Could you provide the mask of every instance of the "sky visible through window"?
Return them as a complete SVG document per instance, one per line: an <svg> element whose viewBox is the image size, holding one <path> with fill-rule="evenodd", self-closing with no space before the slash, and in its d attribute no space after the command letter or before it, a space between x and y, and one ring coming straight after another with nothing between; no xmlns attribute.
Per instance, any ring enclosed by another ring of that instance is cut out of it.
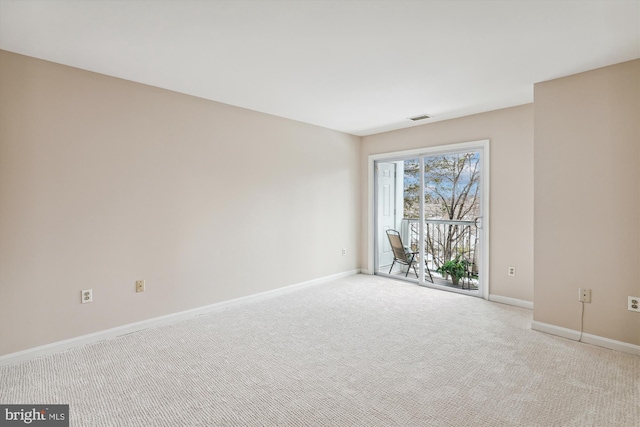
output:
<svg viewBox="0 0 640 427"><path fill-rule="evenodd" d="M465 220L473 220L479 213L479 183L480 173L479 166L480 156L479 152L466 152L459 153L424 157L425 203L425 214L427 218L436 219ZM404 217L409 218L419 218L419 158L406 160L404 164Z"/></svg>

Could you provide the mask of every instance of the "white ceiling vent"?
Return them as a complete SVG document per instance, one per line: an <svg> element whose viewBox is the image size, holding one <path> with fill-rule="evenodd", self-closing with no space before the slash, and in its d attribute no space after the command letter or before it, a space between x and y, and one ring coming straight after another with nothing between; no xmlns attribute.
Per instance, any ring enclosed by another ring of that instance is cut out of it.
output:
<svg viewBox="0 0 640 427"><path fill-rule="evenodd" d="M414 121L418 121L431 118L427 115L418 115L420 116L411 117L408 119Z"/></svg>

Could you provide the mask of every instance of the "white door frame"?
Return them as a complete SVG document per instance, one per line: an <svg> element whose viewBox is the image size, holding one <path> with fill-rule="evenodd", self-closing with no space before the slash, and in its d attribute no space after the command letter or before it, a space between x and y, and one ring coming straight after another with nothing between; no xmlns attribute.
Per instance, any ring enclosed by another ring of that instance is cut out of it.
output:
<svg viewBox="0 0 640 427"><path fill-rule="evenodd" d="M367 253L367 270L362 272L368 274L374 274L374 262L376 243L374 218L375 206L375 162L381 160L392 161L396 159L462 151L482 150L481 163L482 178L481 187L483 212L482 229L483 234L480 267L480 278L482 285L482 298L489 300L489 277L490 203L490 140L481 140L422 148L409 150L376 154L368 156L368 213L367 234L368 238Z"/></svg>

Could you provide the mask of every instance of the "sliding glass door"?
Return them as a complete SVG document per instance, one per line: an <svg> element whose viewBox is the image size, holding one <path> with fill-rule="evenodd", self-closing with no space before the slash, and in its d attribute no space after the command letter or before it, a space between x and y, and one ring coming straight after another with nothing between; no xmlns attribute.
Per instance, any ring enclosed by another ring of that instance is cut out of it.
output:
<svg viewBox="0 0 640 427"><path fill-rule="evenodd" d="M387 157L378 155L374 162L374 266L375 273L415 282L419 284L474 295L485 296L484 283L487 277L485 269L488 264L485 234L488 162L488 140L436 149L431 149L417 155L413 151L409 154L396 153Z"/></svg>

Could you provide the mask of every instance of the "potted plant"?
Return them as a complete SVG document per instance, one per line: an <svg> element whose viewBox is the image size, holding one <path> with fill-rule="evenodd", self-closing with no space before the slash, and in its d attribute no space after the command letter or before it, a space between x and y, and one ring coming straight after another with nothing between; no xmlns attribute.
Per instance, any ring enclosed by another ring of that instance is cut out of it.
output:
<svg viewBox="0 0 640 427"><path fill-rule="evenodd" d="M452 280L453 284L457 286L460 278L464 277L466 273L466 261L461 257L459 256L454 259L447 261L440 267L436 271L441 274L446 279L447 275L451 275Z"/></svg>

